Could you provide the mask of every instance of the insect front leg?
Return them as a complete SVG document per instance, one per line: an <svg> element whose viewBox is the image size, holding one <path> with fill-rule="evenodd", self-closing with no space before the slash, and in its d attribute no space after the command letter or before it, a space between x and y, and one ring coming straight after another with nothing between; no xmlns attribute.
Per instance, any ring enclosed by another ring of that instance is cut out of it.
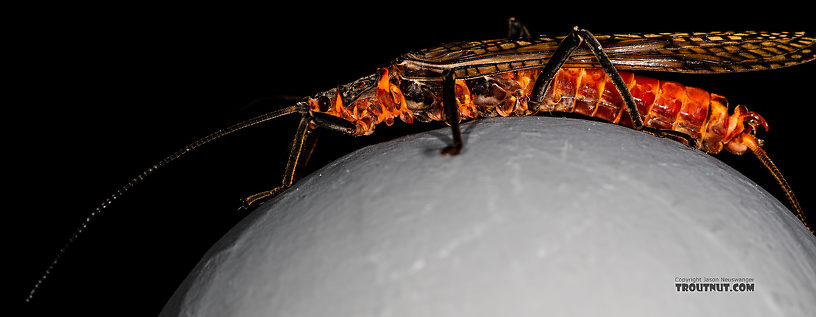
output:
<svg viewBox="0 0 816 317"><path fill-rule="evenodd" d="M255 194L243 199L243 209L247 209L254 204L258 203L276 196L293 185L296 178L307 164L316 144L319 128L335 131L350 135L354 134L356 127L354 124L340 118L321 113L310 113L303 114L291 145L286 167L280 185L272 189Z"/></svg>
<svg viewBox="0 0 816 317"><path fill-rule="evenodd" d="M585 42L617 89L625 103L634 128L640 130L643 126L643 122L638 112L633 98L624 81L602 48L598 40L588 31L574 27L570 34L563 39L542 71L536 80L532 90L531 99L538 104L542 103L547 89L558 71L570 57L574 51L581 43Z"/></svg>

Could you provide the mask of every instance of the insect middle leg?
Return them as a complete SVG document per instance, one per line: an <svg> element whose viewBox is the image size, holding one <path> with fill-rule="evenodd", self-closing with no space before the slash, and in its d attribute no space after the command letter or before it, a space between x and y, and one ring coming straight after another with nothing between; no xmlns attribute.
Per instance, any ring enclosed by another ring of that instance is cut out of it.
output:
<svg viewBox="0 0 816 317"><path fill-rule="evenodd" d="M590 50L595 56L604 71L620 93L632 122L634 128L638 130L642 129L644 125L633 98L624 81L602 48L598 40L588 31L574 27L570 34L563 39L542 71L535 81L531 94L531 102L538 104L542 103L546 92L558 71L582 43L586 43ZM442 150L442 154L458 154L463 146L459 124L460 119L455 94L455 69L450 69L444 73L443 90L443 110L446 123L451 126L453 134L453 144Z"/></svg>
<svg viewBox="0 0 816 317"><path fill-rule="evenodd" d="M302 116L292 143L290 149L286 167L280 185L272 189L255 194L243 199L243 209L248 209L253 205L276 196L293 185L296 178L307 164L316 144L319 128L340 132L346 134L351 135L355 132L356 126L349 122L340 118L321 113L304 113Z"/></svg>
<svg viewBox="0 0 816 317"><path fill-rule="evenodd" d="M621 95L626 107L634 128L639 130L643 127L643 123L633 98L624 81L604 51L595 36L586 30L574 27L570 34L562 40L550 59L543 69L541 73L535 81L531 95L531 100L538 104L542 103L547 89L558 71L569 58L576 48L585 42L590 50L595 56L604 71L609 77Z"/></svg>
<svg viewBox="0 0 816 317"><path fill-rule="evenodd" d="M455 93L455 72L452 68L444 73L443 88L443 107L444 121L451 126L452 132L452 144L442 150L442 155L454 155L458 154L463 146L462 135L461 136L460 125L461 118L459 111Z"/></svg>

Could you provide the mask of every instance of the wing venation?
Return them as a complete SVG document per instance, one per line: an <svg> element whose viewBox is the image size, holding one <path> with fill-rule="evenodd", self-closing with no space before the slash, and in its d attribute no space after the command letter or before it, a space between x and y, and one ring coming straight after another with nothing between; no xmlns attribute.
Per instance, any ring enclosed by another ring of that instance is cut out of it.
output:
<svg viewBox="0 0 816 317"><path fill-rule="evenodd" d="M612 62L621 70L636 70L703 73L737 72L779 68L800 64L816 59L815 38L805 36L804 32L767 32L748 31L742 32L627 34L595 35ZM483 75L483 71L501 71L539 67L547 62L563 37L540 37L535 39L523 40L502 39L481 41L471 41L450 43L404 55L402 59L415 61L431 67L456 68L468 76ZM588 49L578 48L563 67L598 67L598 63ZM488 67L501 64L505 66Z"/></svg>

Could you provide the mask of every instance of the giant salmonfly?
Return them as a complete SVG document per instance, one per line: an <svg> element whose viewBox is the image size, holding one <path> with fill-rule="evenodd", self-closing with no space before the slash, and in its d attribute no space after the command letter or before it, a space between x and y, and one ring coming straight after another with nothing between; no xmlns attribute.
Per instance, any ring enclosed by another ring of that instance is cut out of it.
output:
<svg viewBox="0 0 816 317"><path fill-rule="evenodd" d="M752 135L767 125L761 115L738 106L729 111L725 98L671 81L662 81L628 72L641 70L689 73L723 73L781 68L814 60L813 39L801 33L732 32L593 35L583 29L574 29L570 35L558 37L533 37L516 25L516 31L504 39L451 43L402 55L395 63L350 83L311 96L294 104L240 123L207 136L174 153L139 175L102 203L81 226L61 250L29 294L29 300L71 244L94 217L149 174L200 146L237 131L287 115L301 117L280 186L248 197L245 202L250 206L272 197L292 185L313 145L309 135L316 127L356 136L370 135L378 125L389 125L395 121L412 122L442 121L452 126L453 142L443 153L456 154L463 146L457 125L462 120L491 116L515 116L554 112L574 112L637 128L656 135L672 138L705 151L715 153L725 149L737 153L748 152L757 154L782 185L795 214L805 223L802 210L784 179L761 149L759 141ZM649 95L673 104L655 108L647 100ZM580 82L589 83L577 90Z"/></svg>

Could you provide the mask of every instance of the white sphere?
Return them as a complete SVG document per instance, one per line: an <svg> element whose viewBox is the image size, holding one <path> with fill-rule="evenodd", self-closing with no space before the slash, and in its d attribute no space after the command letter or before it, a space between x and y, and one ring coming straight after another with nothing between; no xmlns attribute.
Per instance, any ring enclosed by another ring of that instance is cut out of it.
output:
<svg viewBox="0 0 816 317"><path fill-rule="evenodd" d="M584 120L542 117L484 119L463 125L465 148L459 156L443 156L438 152L450 142L450 129L426 132L361 149L334 162L296 183L290 190L258 208L212 248L168 302L162 316L432 316L811 316L816 310L816 240L781 203L744 176L706 153L620 126ZM752 278L753 292L678 291L676 285L681 278Z"/></svg>

